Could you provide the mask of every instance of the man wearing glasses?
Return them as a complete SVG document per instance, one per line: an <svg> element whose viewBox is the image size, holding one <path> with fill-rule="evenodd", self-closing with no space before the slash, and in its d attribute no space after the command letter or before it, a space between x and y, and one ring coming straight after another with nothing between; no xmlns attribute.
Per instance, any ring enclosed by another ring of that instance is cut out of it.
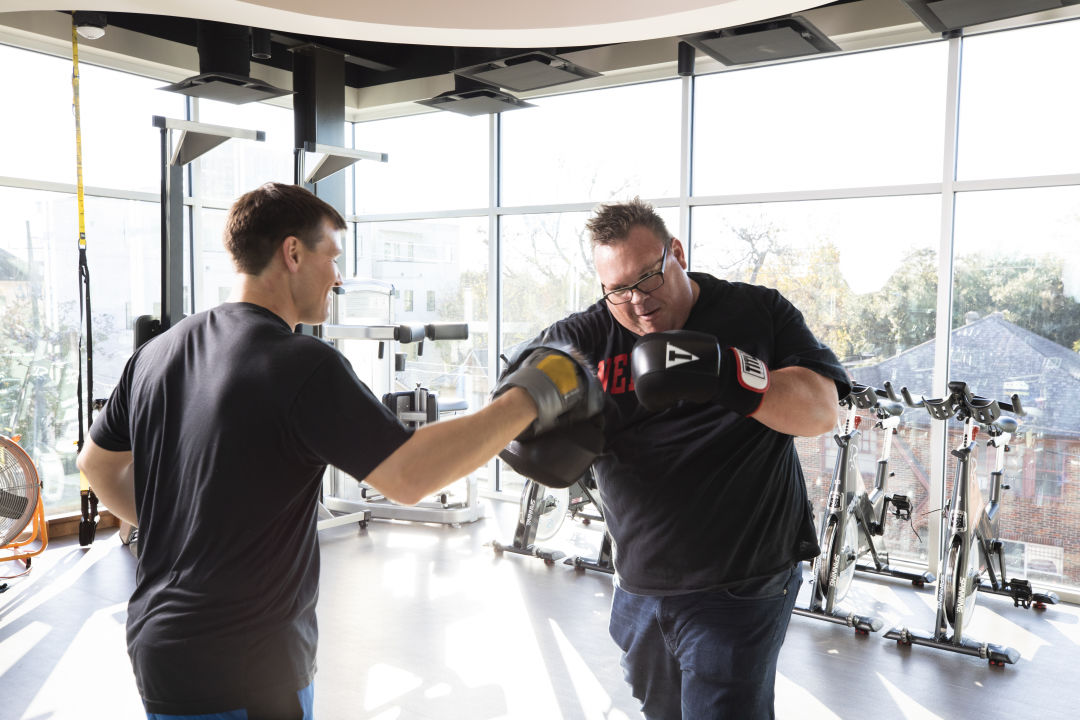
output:
<svg viewBox="0 0 1080 720"><path fill-rule="evenodd" d="M647 718L771 718L777 658L801 581L801 562L819 554L813 519L793 439L828 432L835 426L838 398L848 393L848 377L833 353L812 335L799 311L773 289L721 280L705 273L688 272L685 250L650 206L637 200L601 206L587 225L603 296L597 303L548 327L535 342L573 346L596 371L609 399L604 431L606 448L593 464L613 545L616 577L609 630L622 652L624 673ZM535 442L556 457L561 451L553 439Z"/></svg>

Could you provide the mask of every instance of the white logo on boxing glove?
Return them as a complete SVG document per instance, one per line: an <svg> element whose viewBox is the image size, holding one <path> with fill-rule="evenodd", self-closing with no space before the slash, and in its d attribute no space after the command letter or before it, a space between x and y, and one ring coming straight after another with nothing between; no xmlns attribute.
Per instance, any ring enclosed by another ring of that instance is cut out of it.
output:
<svg viewBox="0 0 1080 720"><path fill-rule="evenodd" d="M673 367L698 360L699 357L669 342L666 348L665 369L669 369Z"/></svg>
<svg viewBox="0 0 1080 720"><path fill-rule="evenodd" d="M733 347L734 354L736 358L736 376L739 383L744 387L755 392L763 393L768 389L769 383L768 370L764 363L757 358Z"/></svg>

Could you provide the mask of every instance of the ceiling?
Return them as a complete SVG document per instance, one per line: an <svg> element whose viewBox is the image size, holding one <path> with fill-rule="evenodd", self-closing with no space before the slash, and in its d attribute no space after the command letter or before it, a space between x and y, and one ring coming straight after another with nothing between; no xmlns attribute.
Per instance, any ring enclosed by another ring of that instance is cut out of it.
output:
<svg viewBox="0 0 1080 720"><path fill-rule="evenodd" d="M499 0L408 0L396 2L373 2L369 0L306 0L301 4L293 0L154 0L67 0L59 4L41 0L1 0L0 11L29 10L84 10L144 13L149 7L162 16L206 19L317 36L409 44L486 47L528 47L590 45L669 37L715 27L727 27L794 12L829 3L804 0L571 0L535 2Z"/></svg>
<svg viewBox="0 0 1080 720"><path fill-rule="evenodd" d="M70 22L64 12L83 10L106 13L109 27L118 30L82 47L90 59L168 80L186 79L200 63L195 51L200 24L210 21L270 31L271 58L251 60L251 76L286 89L290 84L294 53L289 49L312 44L344 53L348 107L362 113L429 98L457 84L453 71L537 50L564 57L609 77L620 72L652 72L647 68L661 68L670 78L680 37L799 13L844 52L928 40L941 35L926 28L909 6L920 0L835 0L831 2L796 0L556 0L533 4L520 0L410 0L391 2L361 0L225 0L67 0L61 5L43 0L0 0L0 40L59 54L70 52ZM994 0L995 9L1071 4L1071 9L1057 9L1015 20L1017 24L1080 15L1080 0ZM723 69L714 59L698 55L698 71ZM972 6L972 0L942 0L941 4Z"/></svg>
<svg viewBox="0 0 1080 720"><path fill-rule="evenodd" d="M471 47L405 44L312 35L295 32L271 31L271 58L254 62L286 71L292 71L292 54L290 48L313 44L344 53L346 57L346 86L357 88L446 74L458 68L519 54L524 51L519 48ZM109 25L195 47L198 22L193 19L129 13L111 13L107 14ZM576 51L584 47L544 48L554 54Z"/></svg>
<svg viewBox="0 0 1080 720"><path fill-rule="evenodd" d="M89 10L106 12L109 26L195 48L199 20L211 20L271 30L271 58L254 62L288 72L292 70L291 48L312 43L346 54L346 86L358 88L448 74L456 69L539 50L558 55L610 44L676 36L700 30L731 26L817 7L851 2L808 2L804 0L666 0L548 0L544 3L510 2L504 0L361 2L354 0L306 0L300 13L294 0L160 0L152 4L131 0L66 1L56 11ZM0 10L46 10L51 4L41 0L0 0ZM156 14L142 12L150 5Z"/></svg>

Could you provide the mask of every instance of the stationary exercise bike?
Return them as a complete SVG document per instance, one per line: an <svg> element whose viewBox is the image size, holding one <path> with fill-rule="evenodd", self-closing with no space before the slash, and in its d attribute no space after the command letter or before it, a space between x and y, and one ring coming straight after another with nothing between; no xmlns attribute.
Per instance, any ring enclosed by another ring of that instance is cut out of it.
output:
<svg viewBox="0 0 1080 720"><path fill-rule="evenodd" d="M891 567L888 552L879 546L883 540L886 517L890 509L897 519L910 521L911 503L908 496L887 492L892 437L900 423L904 405L890 398L891 387L887 384L884 390L854 383L850 394L839 402L843 410L838 433L833 437L839 448L819 538L821 552L812 564L810 605L807 609L795 607L794 613L852 627L860 635L881 629L883 623L879 618L840 611L835 607L848 593L856 570L906 579L919 587L935 579L930 572L919 573ZM858 462L859 410L869 411L875 420L874 427L882 430L882 450L877 465L873 489L867 494ZM867 556L873 564L860 564L859 560ZM875 544L875 536L883 539Z"/></svg>
<svg viewBox="0 0 1080 720"><path fill-rule="evenodd" d="M534 480L527 478L522 490L518 519L513 540L509 545L493 540L492 545L496 555L505 552L536 557L551 565L566 556L564 552L537 544L555 536L568 516L587 525L594 521L603 522L603 509L591 471L574 482L569 488L559 489L549 488ZM611 539L606 529L596 559L577 556L566 558L563 562L581 570L589 569L613 574Z"/></svg>
<svg viewBox="0 0 1080 720"><path fill-rule="evenodd" d="M1014 394L1009 403L975 396L965 382L949 382L949 396L942 399L925 399L915 402L905 387L901 389L905 400L911 407L925 407L933 419L946 422L952 417L965 423L959 446L950 452L957 460L957 468L950 500L946 506L948 528L942 548L940 567L943 573L937 589L937 605L934 631L928 634L901 628L892 629L884 635L902 645L918 644L984 658L993 666L1013 665L1019 658L1019 652L1011 647L975 641L964 636L979 590L1012 597L1016 606L1043 608L1059 601L1053 592L1034 592L1027 580L1007 579L1003 544L999 536L999 518L1001 491L1010 487L1003 483L1008 442L1019 426L1015 417L1001 416L1002 410L1019 417L1025 414L1018 396ZM976 470L977 436L981 430L989 437L988 446L995 448L995 463L990 475L990 498L984 505Z"/></svg>

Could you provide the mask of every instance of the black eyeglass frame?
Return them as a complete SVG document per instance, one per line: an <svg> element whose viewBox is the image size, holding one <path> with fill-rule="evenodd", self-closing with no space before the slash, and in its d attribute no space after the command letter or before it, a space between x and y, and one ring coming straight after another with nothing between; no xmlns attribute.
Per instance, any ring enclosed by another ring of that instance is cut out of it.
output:
<svg viewBox="0 0 1080 720"><path fill-rule="evenodd" d="M614 305L624 304L631 301L634 291L643 294L649 294L659 289L664 283L664 272L666 268L666 260L668 253L668 245L665 243L661 261L661 266L659 270L646 274L633 284L613 289L604 293L600 299ZM656 277L659 277L660 281L656 286L646 290L640 286ZM613 295L626 293L626 298L621 300L613 299Z"/></svg>

